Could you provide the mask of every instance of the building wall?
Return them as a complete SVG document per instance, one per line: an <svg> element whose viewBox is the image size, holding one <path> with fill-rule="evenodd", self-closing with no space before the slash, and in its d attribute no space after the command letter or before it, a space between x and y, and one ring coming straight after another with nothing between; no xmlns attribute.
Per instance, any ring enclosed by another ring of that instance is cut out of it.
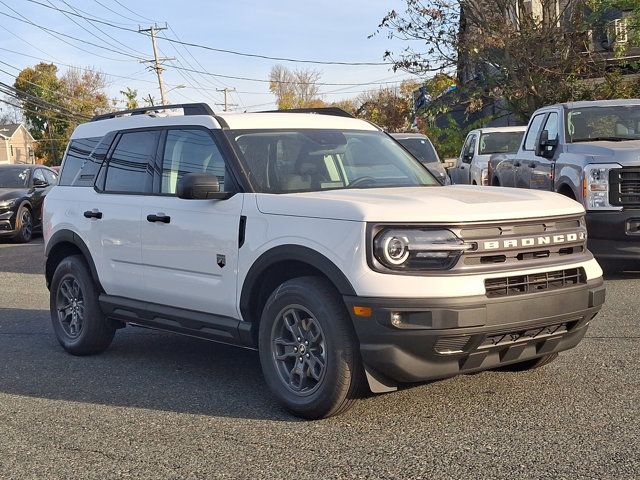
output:
<svg viewBox="0 0 640 480"><path fill-rule="evenodd" d="M6 140L2 138L0 138L0 164L3 164L10 163L10 151L9 144L8 140Z"/></svg>
<svg viewBox="0 0 640 480"><path fill-rule="evenodd" d="M11 145L13 148L13 152L12 163L34 163L33 153L35 149L35 144L26 129L20 127L15 133L11 139Z"/></svg>

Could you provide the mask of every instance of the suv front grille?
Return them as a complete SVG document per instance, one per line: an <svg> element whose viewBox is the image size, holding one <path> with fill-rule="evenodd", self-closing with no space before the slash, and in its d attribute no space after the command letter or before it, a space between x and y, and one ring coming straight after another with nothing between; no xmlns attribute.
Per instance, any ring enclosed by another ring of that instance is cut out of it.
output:
<svg viewBox="0 0 640 480"><path fill-rule="evenodd" d="M586 283L586 275L583 268L574 268L549 272L494 278L485 280L486 295L490 298L510 296L554 290L571 287L577 285Z"/></svg>
<svg viewBox="0 0 640 480"><path fill-rule="evenodd" d="M612 205L627 206L640 206L640 168L636 167L632 168L624 168L611 170L609 179L610 185L610 202Z"/></svg>

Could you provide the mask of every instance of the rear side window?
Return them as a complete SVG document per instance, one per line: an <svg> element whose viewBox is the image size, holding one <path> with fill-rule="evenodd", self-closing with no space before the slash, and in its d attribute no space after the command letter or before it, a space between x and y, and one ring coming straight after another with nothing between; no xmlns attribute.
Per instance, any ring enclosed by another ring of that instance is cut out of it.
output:
<svg viewBox="0 0 640 480"><path fill-rule="evenodd" d="M106 173L105 192L140 193L151 193L153 187L154 165L160 134L159 130L143 131L126 133L122 135L110 158Z"/></svg>
<svg viewBox="0 0 640 480"><path fill-rule="evenodd" d="M94 137L72 140L70 144L63 162L63 165L58 184L62 186L93 186L94 177L91 177L91 181L87 185L83 185L78 182L81 170L87 170L89 158L89 156L98 144L102 137ZM93 174L95 177L95 170Z"/></svg>

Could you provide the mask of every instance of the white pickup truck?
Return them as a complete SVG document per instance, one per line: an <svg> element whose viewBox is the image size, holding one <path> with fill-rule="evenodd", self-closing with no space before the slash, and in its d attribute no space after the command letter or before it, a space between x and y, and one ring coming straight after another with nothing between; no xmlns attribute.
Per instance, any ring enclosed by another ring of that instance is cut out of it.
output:
<svg viewBox="0 0 640 480"><path fill-rule="evenodd" d="M463 147L455 165L449 169L449 175L453 184L489 185L487 170L489 161L492 155L497 154L510 155L517 152L526 127L497 127L472 130L467 136Z"/></svg>

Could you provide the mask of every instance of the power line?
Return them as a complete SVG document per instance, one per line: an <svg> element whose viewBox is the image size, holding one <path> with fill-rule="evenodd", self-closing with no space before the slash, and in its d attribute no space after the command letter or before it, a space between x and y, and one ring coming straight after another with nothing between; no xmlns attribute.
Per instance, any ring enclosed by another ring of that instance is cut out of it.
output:
<svg viewBox="0 0 640 480"><path fill-rule="evenodd" d="M156 23L155 20L150 19L141 15L142 14L137 13L122 3L118 0L114 0L115 2L116 3L134 15L152 23Z"/></svg>
<svg viewBox="0 0 640 480"><path fill-rule="evenodd" d="M389 62L364 62L358 61L354 62L342 61L330 61L320 60L300 59L287 57L271 56L266 55L219 48L199 44L165 37L167 41L174 43L215 52L247 57L252 58L257 58L275 61L309 64L324 65L357 66L388 66ZM80 17L84 18L89 21L100 23L116 28L136 33L135 29L123 27L110 22L93 18L45 4L36 0L26 0L32 3ZM117 3L130 11L129 9L119 2Z"/></svg>

